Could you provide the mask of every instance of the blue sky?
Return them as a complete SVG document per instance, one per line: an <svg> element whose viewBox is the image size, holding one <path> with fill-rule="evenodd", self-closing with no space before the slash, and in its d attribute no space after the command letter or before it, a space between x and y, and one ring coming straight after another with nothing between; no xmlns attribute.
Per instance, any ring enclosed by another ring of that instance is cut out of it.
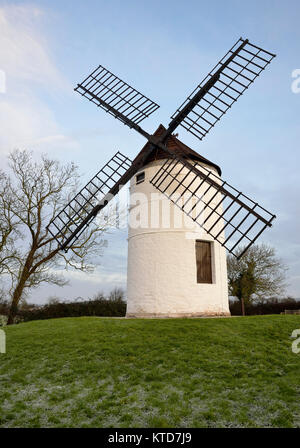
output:
<svg viewBox="0 0 300 448"><path fill-rule="evenodd" d="M45 152L62 161L74 161L80 166L83 184L118 150L133 158L145 142L143 138L83 99L72 88L100 63L159 104L161 108L142 125L149 132L153 132L159 123L168 124L171 114L240 36L277 54L277 58L208 136L201 143L179 128L179 138L205 156L221 166L224 178L277 215L273 228L259 240L272 244L289 268L289 293L300 298L299 191L300 94L292 93L292 72L300 67L300 29L299 24L300 2L296 0L285 1L265 0L248 2L236 1L130 1L14 1L0 1L0 69L6 74L6 93L0 93L0 162L4 165L6 154L15 147L30 149L37 153ZM32 300L44 300L52 294L62 297L90 296L101 290L107 291L114 286L126 286L126 232L123 228L108 235L109 245L99 266L93 276L69 273L71 284L63 290L52 287L42 287L33 293Z"/></svg>

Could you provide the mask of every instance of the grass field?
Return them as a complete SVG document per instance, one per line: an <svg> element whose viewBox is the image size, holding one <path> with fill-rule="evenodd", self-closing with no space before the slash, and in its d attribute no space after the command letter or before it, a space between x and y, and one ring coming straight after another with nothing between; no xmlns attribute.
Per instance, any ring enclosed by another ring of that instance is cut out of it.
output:
<svg viewBox="0 0 300 448"><path fill-rule="evenodd" d="M300 328L300 316L277 315L224 319L194 319L134 320L99 318L72 318L30 322L5 328L7 339L7 354L0 354L0 427L209 427L300 427L300 354L293 354L291 348L291 333L296 328Z"/></svg>

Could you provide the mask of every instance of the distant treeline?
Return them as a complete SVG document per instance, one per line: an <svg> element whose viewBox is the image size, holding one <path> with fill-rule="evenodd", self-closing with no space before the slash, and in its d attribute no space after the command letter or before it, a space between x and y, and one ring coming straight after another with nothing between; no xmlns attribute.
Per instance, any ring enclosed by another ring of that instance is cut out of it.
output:
<svg viewBox="0 0 300 448"><path fill-rule="evenodd" d="M24 303L20 306L16 318L16 322L24 322L32 320L38 320L54 318L89 316L122 317L126 315L126 304L124 296L124 291L120 289L116 289L107 296L100 293L92 299L69 302L56 299L51 299L48 304L42 305L28 304ZM272 298L263 303L253 303L245 305L246 315L280 314L286 310L300 310L300 300L296 300L291 298L282 299ZM239 301L234 301L230 300L230 309L232 316L241 315L241 305ZM9 308L8 303L0 299L0 316L7 316Z"/></svg>
<svg viewBox="0 0 300 448"><path fill-rule="evenodd" d="M289 297L284 299L271 298L262 303L245 303L245 309L246 315L254 315L275 314L279 314L287 310L300 310L300 300L298 299L296 300ZM240 301L236 300L230 300L230 309L231 315L242 315L241 309L241 305Z"/></svg>
<svg viewBox="0 0 300 448"><path fill-rule="evenodd" d="M34 320L38 320L54 318L89 316L97 316L118 317L125 316L126 310L126 303L124 297L124 292L118 289L111 292L109 296L105 296L101 293L100 293L92 299L76 301L63 301L56 299L52 299L46 305L22 304L19 308L16 318L16 322L24 322ZM9 308L8 303L4 301L0 302L0 315L8 315Z"/></svg>

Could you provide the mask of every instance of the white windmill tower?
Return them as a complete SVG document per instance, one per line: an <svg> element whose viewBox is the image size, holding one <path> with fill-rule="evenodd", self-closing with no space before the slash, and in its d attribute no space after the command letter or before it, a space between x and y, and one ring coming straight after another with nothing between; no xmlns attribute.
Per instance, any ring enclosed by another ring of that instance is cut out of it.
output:
<svg viewBox="0 0 300 448"><path fill-rule="evenodd" d="M195 222L161 193L149 182L168 159L164 153L153 149L136 175L130 179L130 195L132 207L129 216L128 245L127 306L127 317L180 317L229 315L226 258L226 250L206 232L199 227ZM170 136L166 144L170 150L187 156L189 160L210 171L216 176L222 175L220 168L185 145L174 136ZM176 170L176 178L181 181L188 174L185 181L188 186L194 177L185 170ZM161 124L154 135L158 137L166 130ZM195 207L194 217L201 212L202 207ZM140 153L148 150L148 142ZM182 207L183 201L179 193L178 198ZM220 220L218 228L222 227L224 220ZM211 204L221 199L216 197ZM189 209L194 205L190 200ZM184 199L188 200L189 196L188 192ZM208 214L203 210L203 215Z"/></svg>
<svg viewBox="0 0 300 448"><path fill-rule="evenodd" d="M229 315L226 270L226 249L233 254L238 244L245 244L243 254L265 229L270 226L274 216L221 178L221 171L219 167L179 141L172 133L180 125L201 140L254 81L275 56L241 38L233 46L172 116L172 120L166 130L161 124L152 136L138 124L156 110L159 106L106 69L100 66L74 89L83 96L144 136L149 141L132 162L118 151L111 159L50 223L48 230L58 242L60 248L66 251L96 216L129 180L131 203L139 196L139 214L144 214L144 225L135 225L130 219L128 245L128 294L127 317L179 317L184 316ZM167 225L163 220L165 215L162 211L165 206L172 212L167 214ZM174 216L181 218L186 217L178 226Z"/></svg>

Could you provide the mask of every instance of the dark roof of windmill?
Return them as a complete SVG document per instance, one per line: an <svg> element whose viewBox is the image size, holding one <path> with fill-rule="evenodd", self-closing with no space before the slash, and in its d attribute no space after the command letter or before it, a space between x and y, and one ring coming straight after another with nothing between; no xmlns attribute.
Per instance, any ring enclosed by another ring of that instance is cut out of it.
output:
<svg viewBox="0 0 300 448"><path fill-rule="evenodd" d="M173 135L172 135L167 139L166 144L167 148L176 154L186 156L190 159L198 161L206 164L213 167L218 171L219 175L221 175L221 168L217 165L209 160L205 158L192 149L186 145ZM167 158L166 152L158 148L154 148L152 152L148 156L145 160L142 166L144 166L151 162L155 160L163 159ZM136 157L133 162L133 164L137 163L141 156L142 157L144 152L146 152L150 144L148 141ZM164 126L160 124L156 131L154 132L154 136L160 137L165 130Z"/></svg>

